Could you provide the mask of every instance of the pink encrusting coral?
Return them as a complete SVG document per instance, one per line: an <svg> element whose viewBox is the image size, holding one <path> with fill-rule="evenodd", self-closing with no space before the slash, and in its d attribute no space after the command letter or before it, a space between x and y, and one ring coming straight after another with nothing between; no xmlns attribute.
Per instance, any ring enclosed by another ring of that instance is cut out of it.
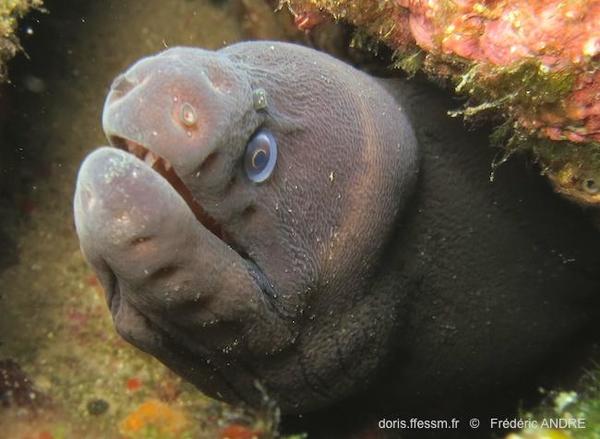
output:
<svg viewBox="0 0 600 439"><path fill-rule="evenodd" d="M416 43L427 51L458 55L467 59L499 65L507 65L519 61L525 57L536 57L549 67L562 67L574 64L579 64L600 53L600 3L596 0L571 1L541 0L486 1L462 0L397 0L397 4L409 11L409 24Z"/></svg>
<svg viewBox="0 0 600 439"><path fill-rule="evenodd" d="M418 48L426 53L429 74L451 77L445 65L450 60L463 63L464 69L450 69L457 83L473 68L477 69L469 77L475 83L485 83L487 88L477 87L462 87L461 92L480 102L490 101L531 135L574 142L600 142L600 77L597 68L600 58L600 0L338 0L287 0L290 9L304 14L327 13L365 29L398 52L400 56ZM540 71L536 79L552 84L553 75L559 75L563 80L560 88L552 90L549 86L542 97L529 89L525 79L520 90L508 90L500 87L506 78L506 68L520 75L519 64L535 62ZM525 100L519 93L530 94Z"/></svg>
<svg viewBox="0 0 600 439"><path fill-rule="evenodd" d="M523 115L521 119L523 125L539 129L544 135L553 140L561 140L566 139L572 142L578 142L593 141L600 142L600 71L593 72L583 72L577 79L570 95L566 97L558 111L548 111L541 113L538 120L529 120Z"/></svg>
<svg viewBox="0 0 600 439"><path fill-rule="evenodd" d="M397 4L408 11L408 24L415 43L422 49L434 55L456 56L477 64L482 75L498 71L497 67L510 66L529 60L535 60L543 72L549 75L556 72L568 72L573 75L572 90L558 103L543 104L533 116L529 108L522 108L523 113L516 115L524 128L533 129L553 140L569 140L573 142L600 141L600 76L595 69L600 52L600 0L569 1L545 0L489 1L461 0L453 1L437 0L398 0ZM486 65L494 68L486 72ZM402 41L398 45L403 46L407 43Z"/></svg>
<svg viewBox="0 0 600 439"><path fill-rule="evenodd" d="M324 14L348 22L394 50L394 64L412 74L420 70L453 88L459 94L468 98L462 113L466 118L494 113L506 121L493 136L494 143L504 145L508 153L520 150L531 151L558 191L585 205L600 206L600 0L293 0L281 0L295 15L299 13Z"/></svg>

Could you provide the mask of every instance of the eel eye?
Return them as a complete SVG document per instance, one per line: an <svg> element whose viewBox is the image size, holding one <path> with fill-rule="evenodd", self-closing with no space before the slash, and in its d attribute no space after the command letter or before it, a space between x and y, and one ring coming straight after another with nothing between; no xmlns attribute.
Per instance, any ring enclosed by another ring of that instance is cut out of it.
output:
<svg viewBox="0 0 600 439"><path fill-rule="evenodd" d="M600 186L595 180L591 178L588 178L583 181L583 187L584 191L590 194L597 194L600 190Z"/></svg>
<svg viewBox="0 0 600 439"><path fill-rule="evenodd" d="M256 183L260 183L268 179L274 170L277 158L277 145L274 137L271 132L264 130L259 130L252 138L247 145L244 157L244 169L249 179Z"/></svg>

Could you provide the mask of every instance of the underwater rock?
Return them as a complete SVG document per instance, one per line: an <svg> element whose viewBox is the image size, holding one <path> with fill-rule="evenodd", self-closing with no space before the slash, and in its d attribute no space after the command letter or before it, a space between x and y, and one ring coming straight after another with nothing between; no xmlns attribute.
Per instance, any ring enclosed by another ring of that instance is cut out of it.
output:
<svg viewBox="0 0 600 439"><path fill-rule="evenodd" d="M395 65L411 73L422 70L433 77L451 84L457 93L468 98L466 108L459 113L471 118L491 113L502 116L507 122L495 139L506 148L508 153L523 150L532 152L541 165L543 172L550 174L557 191L584 205L599 205L599 199L589 197L585 181L595 179L600 167L600 72L600 0L574 1L548 0L531 2L527 0L484 2L470 0L457 2L445 0L426 1L416 0L381 1L375 0L284 0L295 14L328 14L357 26L395 50Z"/></svg>
<svg viewBox="0 0 600 439"><path fill-rule="evenodd" d="M18 363L11 359L0 360L0 405L6 407L14 405L21 407L32 408L37 408L49 403L48 397L35 389L32 382L21 368Z"/></svg>
<svg viewBox="0 0 600 439"><path fill-rule="evenodd" d="M175 401L180 395L182 391L181 384L181 379L173 374L168 372L165 377L158 382L156 386L155 391L158 397L161 401L169 403Z"/></svg>
<svg viewBox="0 0 600 439"><path fill-rule="evenodd" d="M258 439L263 437L263 432L254 430L244 425L236 424L232 424L222 429L219 434L219 439Z"/></svg>
<svg viewBox="0 0 600 439"><path fill-rule="evenodd" d="M548 392L542 403L532 411L523 413L521 418L528 423L519 433L511 433L504 439L595 439L600 437L600 382L598 378L600 374L600 369L595 365L596 369L587 373L576 385L577 391L556 391Z"/></svg>
<svg viewBox="0 0 600 439"><path fill-rule="evenodd" d="M176 408L160 401L153 399L148 399L137 407L121 421L119 431L126 437L134 436L145 433L145 437L151 434L168 436L173 435L176 437L188 426L189 422L184 413Z"/></svg>
<svg viewBox="0 0 600 439"><path fill-rule="evenodd" d="M109 403L102 399L93 399L87 403L87 407L88 413L92 415L97 416L101 415L107 412L109 408Z"/></svg>
<svg viewBox="0 0 600 439"><path fill-rule="evenodd" d="M42 0L7 0L0 2L0 81L6 80L6 62L16 54L20 48L19 42L15 34L18 18L22 17L27 12L32 8L40 8L42 4Z"/></svg>

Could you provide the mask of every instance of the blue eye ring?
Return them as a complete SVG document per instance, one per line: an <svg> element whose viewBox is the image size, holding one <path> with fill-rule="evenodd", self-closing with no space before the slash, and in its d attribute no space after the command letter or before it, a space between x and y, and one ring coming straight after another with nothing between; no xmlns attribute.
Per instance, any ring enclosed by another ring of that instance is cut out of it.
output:
<svg viewBox="0 0 600 439"><path fill-rule="evenodd" d="M258 131L247 144L244 156L244 169L246 174L250 180L257 183L263 182L269 178L273 172L277 159L277 143L273 135L270 131L264 129Z"/></svg>

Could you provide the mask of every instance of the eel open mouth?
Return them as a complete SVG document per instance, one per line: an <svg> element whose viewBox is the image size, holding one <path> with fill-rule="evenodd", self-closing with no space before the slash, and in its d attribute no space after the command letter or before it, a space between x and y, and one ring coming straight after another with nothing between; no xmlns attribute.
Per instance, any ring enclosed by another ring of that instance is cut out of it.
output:
<svg viewBox="0 0 600 439"><path fill-rule="evenodd" d="M225 234L223 229L219 223L203 209L201 205L197 202L190 191L177 175L174 170L170 162L166 159L156 154L141 144L119 136L111 136L109 140L112 146L134 155L145 163L156 172L163 176L169 183L180 195L189 207L199 222L221 240L225 241Z"/></svg>
<svg viewBox="0 0 600 439"><path fill-rule="evenodd" d="M239 246L224 229L221 224L206 212L187 187L175 172L171 163L166 159L151 151L146 147L136 142L120 136L110 136L109 141L112 146L131 154L143 161L153 170L161 175L183 199L199 222L215 236L239 255L248 265L248 271L260 289L264 293L271 305L278 313L283 312L275 305L274 300L277 296L271 283L260 268L249 255L247 251Z"/></svg>

